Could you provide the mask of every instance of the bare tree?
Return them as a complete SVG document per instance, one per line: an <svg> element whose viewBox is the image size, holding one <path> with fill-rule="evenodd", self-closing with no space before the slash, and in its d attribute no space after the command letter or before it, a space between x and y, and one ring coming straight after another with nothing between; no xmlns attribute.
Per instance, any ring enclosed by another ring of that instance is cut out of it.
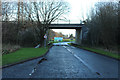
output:
<svg viewBox="0 0 120 80"><path fill-rule="evenodd" d="M27 13L28 11L29 18L30 20L37 24L38 25L33 27L37 27L35 28L39 29L37 33L38 33L39 37L41 37L40 41L41 45L43 45L44 37L43 37L46 33L48 29L50 24L55 21L59 19L61 19L61 17L68 13L69 9L68 4L65 2L59 1L55 2L54 0L50 1L46 1L36 2L30 2L27 7L26 10Z"/></svg>
<svg viewBox="0 0 120 80"><path fill-rule="evenodd" d="M3 33L4 41L12 42L10 41L16 42L12 39L16 39L18 44L19 42L20 41L24 39L22 39L25 35L28 36L28 35L27 31L28 32L33 34L35 39L36 39L36 42L38 42L38 39L41 45L43 45L44 38L43 38L44 36L47 32L50 24L56 20L60 19L61 20L63 16L64 19L64 15L68 13L69 9L68 7L68 3L61 1L56 1L52 0L50 1L44 0L46 1L26 2L3 2L2 5L2 18L3 16L2 20L5 22L3 25L4 26L3 31L4 35ZM7 23L4 21L8 21L8 23ZM22 42L24 42L23 40ZM10 37L11 36L13 37Z"/></svg>
<svg viewBox="0 0 120 80"><path fill-rule="evenodd" d="M87 35L88 40L87 38L88 41L87 42L93 46L103 46L108 49L110 49L117 44L117 37L118 31L117 33L118 29L117 31L118 23L118 6L117 4L119 3L113 2L108 2L104 3L100 3L96 4L96 9L92 11L91 16L90 14L90 18L87 22L87 27L89 28L88 37Z"/></svg>

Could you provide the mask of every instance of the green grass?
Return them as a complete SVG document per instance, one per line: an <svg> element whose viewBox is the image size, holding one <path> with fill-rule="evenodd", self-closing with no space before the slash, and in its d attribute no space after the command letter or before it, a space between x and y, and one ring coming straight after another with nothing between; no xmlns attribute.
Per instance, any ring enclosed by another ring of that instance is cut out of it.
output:
<svg viewBox="0 0 120 80"><path fill-rule="evenodd" d="M38 57L43 55L44 54L48 51L48 48L21 48L21 49L15 52L8 54L3 55L2 58L2 63L3 67L5 65L11 64L25 60L32 58Z"/></svg>
<svg viewBox="0 0 120 80"><path fill-rule="evenodd" d="M84 49L95 52L99 54L105 55L113 58L118 59L120 60L120 55L116 54L118 53L113 53L111 52L98 49L86 47L82 46L74 45L70 43L69 45L70 45L80 48Z"/></svg>
<svg viewBox="0 0 120 80"><path fill-rule="evenodd" d="M96 52L100 54L101 54L112 57L118 59L120 59L120 55L118 55L118 54L106 51L97 49L85 47L81 47L81 48L86 49L91 51Z"/></svg>
<svg viewBox="0 0 120 80"><path fill-rule="evenodd" d="M70 43L66 43L70 45L72 44Z"/></svg>
<svg viewBox="0 0 120 80"><path fill-rule="evenodd" d="M51 43L55 43L64 42L68 42L75 41L75 39L72 40L68 39L63 39L63 41L55 41L53 40L48 42Z"/></svg>

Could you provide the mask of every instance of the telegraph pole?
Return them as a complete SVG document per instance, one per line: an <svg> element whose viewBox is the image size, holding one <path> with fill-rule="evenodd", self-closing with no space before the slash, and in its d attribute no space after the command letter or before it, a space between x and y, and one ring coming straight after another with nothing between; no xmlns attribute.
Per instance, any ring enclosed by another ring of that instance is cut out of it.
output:
<svg viewBox="0 0 120 80"><path fill-rule="evenodd" d="M18 2L17 7L18 5L17 17L18 21L17 19L18 22L17 23L18 26L17 27L17 34L19 32L20 26L20 0L18 0ZM17 36L17 42L15 43L19 44L19 41Z"/></svg>
<svg viewBox="0 0 120 80"><path fill-rule="evenodd" d="M70 21L69 19L69 23L70 25Z"/></svg>

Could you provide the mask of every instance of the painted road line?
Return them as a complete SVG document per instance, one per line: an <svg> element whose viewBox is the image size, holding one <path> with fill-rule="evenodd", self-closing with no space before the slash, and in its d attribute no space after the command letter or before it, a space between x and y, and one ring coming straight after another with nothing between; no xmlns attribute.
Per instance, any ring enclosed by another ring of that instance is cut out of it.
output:
<svg viewBox="0 0 120 80"><path fill-rule="evenodd" d="M76 47L71 46L71 48L75 49L74 48Z"/></svg>
<svg viewBox="0 0 120 80"><path fill-rule="evenodd" d="M99 78L100 77L101 78L102 77L100 73L88 65L88 64L75 54L72 54L81 62L93 72L97 74Z"/></svg>
<svg viewBox="0 0 120 80"><path fill-rule="evenodd" d="M88 70L89 68L92 72L97 74L98 76L98 77L102 78L101 74L97 71L88 65L88 64L75 54L69 49L67 47L63 46L65 48L71 53L72 53L75 58L76 58L81 62L87 67L88 67Z"/></svg>
<svg viewBox="0 0 120 80"><path fill-rule="evenodd" d="M31 76L36 70L38 65L44 61L48 60L47 59L43 57L39 62L38 60L38 62L32 71L29 75Z"/></svg>
<svg viewBox="0 0 120 80"><path fill-rule="evenodd" d="M66 48L70 53L74 54L72 51L65 46L62 47Z"/></svg>
<svg viewBox="0 0 120 80"><path fill-rule="evenodd" d="M34 73L36 69L34 68L30 74L29 73L30 76Z"/></svg>

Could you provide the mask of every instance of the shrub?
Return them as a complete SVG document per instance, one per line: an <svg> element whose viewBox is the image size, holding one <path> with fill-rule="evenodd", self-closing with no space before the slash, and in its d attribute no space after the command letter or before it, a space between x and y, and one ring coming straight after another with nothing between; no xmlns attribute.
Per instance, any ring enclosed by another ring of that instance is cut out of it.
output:
<svg viewBox="0 0 120 80"><path fill-rule="evenodd" d="M3 44L2 50L2 54L8 54L17 50L21 48L19 45L7 44Z"/></svg>

